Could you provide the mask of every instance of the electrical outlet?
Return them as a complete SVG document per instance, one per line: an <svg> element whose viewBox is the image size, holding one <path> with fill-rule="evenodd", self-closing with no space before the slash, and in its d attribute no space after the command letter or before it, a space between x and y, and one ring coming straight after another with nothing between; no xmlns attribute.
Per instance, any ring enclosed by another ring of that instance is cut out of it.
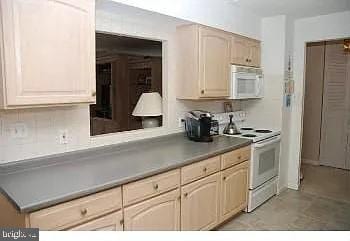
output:
<svg viewBox="0 0 350 241"><path fill-rule="evenodd" d="M178 120L178 127L180 128L184 128L185 123L183 118L180 117Z"/></svg>
<svg viewBox="0 0 350 241"><path fill-rule="evenodd" d="M61 130L59 134L59 140L60 144L68 144L68 131L66 130Z"/></svg>
<svg viewBox="0 0 350 241"><path fill-rule="evenodd" d="M9 131L10 129L10 134L11 138L18 139L26 138L28 136L28 132L27 125L24 123L17 123L10 125Z"/></svg>

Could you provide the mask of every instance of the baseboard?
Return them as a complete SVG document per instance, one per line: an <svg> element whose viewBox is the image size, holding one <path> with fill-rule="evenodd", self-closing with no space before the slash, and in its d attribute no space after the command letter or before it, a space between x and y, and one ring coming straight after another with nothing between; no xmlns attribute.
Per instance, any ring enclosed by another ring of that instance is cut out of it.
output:
<svg viewBox="0 0 350 241"><path fill-rule="evenodd" d="M281 188L278 188L277 191L277 195L278 195L287 190L289 189L287 188L289 187L285 186Z"/></svg>
<svg viewBox="0 0 350 241"><path fill-rule="evenodd" d="M321 165L320 164L320 162L318 161L307 159L303 159L301 160L302 164L307 164L317 166Z"/></svg>

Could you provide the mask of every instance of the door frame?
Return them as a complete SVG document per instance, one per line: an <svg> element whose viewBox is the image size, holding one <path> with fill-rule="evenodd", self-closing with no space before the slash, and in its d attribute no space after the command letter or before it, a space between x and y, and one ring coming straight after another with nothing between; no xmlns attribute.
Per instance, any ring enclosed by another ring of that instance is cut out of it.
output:
<svg viewBox="0 0 350 241"><path fill-rule="evenodd" d="M306 53L306 44L309 42L315 42L331 40L337 40L349 38L350 34L350 28L338 25L337 28L326 27L332 22L337 22L341 23L344 18L348 19L349 16L337 16L340 14L336 14L335 16L330 15L324 16L318 21L309 21L310 18L296 20L294 24L294 52L293 50L294 68L293 76L294 82L294 95L291 101L290 116L290 124L289 145L290 147L288 155L288 187L292 189L298 190L300 185L301 155L303 128L305 86L305 75ZM331 19L327 18L334 17Z"/></svg>

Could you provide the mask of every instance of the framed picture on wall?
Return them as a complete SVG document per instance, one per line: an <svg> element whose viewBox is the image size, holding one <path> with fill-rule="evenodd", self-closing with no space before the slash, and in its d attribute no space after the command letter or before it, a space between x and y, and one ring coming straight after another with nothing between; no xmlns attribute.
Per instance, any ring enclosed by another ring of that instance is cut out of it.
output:
<svg viewBox="0 0 350 241"><path fill-rule="evenodd" d="M233 107L232 102L224 102L224 110L226 113L229 112L233 112Z"/></svg>

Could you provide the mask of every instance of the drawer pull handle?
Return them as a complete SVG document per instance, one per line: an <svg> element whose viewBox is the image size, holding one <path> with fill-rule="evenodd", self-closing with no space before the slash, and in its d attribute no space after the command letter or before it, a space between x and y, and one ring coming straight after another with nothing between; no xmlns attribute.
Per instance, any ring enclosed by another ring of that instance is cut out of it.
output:
<svg viewBox="0 0 350 241"><path fill-rule="evenodd" d="M240 161L242 157L240 156L238 156L238 158Z"/></svg>
<svg viewBox="0 0 350 241"><path fill-rule="evenodd" d="M207 168L205 166L203 169L203 172L207 172Z"/></svg>
<svg viewBox="0 0 350 241"><path fill-rule="evenodd" d="M81 211L81 215L85 216L87 213L87 209L85 208L84 207Z"/></svg>
<svg viewBox="0 0 350 241"><path fill-rule="evenodd" d="M226 177L224 175L223 180L226 180Z"/></svg>
<svg viewBox="0 0 350 241"><path fill-rule="evenodd" d="M187 197L188 195L188 193L184 193L184 197Z"/></svg>
<svg viewBox="0 0 350 241"><path fill-rule="evenodd" d="M158 190L159 187L158 184L154 184L153 187L155 190Z"/></svg>

